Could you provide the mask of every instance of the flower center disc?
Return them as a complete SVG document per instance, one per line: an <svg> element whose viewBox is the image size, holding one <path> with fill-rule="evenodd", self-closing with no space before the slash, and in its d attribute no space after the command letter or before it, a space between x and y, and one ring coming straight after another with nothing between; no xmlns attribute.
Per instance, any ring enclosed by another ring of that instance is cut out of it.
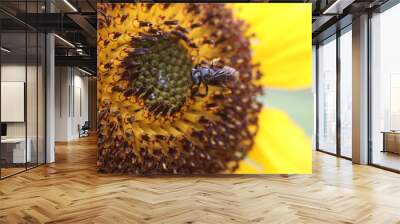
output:
<svg viewBox="0 0 400 224"><path fill-rule="evenodd" d="M135 91L135 95L143 100L146 108L155 115L163 115L161 116L171 115L179 111L181 107L185 104L187 98L190 94L191 78L191 70L193 66L191 57L186 48L180 43L178 39L172 38L156 38L156 40L141 38L136 38L133 42L134 49L125 60L126 69L130 75L134 77L131 81L130 85Z"/></svg>

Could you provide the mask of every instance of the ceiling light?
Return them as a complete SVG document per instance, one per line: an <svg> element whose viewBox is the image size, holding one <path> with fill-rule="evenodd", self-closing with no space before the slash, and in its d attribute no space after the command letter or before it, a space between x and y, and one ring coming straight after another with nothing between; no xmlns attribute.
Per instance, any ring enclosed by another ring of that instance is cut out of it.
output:
<svg viewBox="0 0 400 224"><path fill-rule="evenodd" d="M90 76L93 75L93 74L89 72L78 67L78 70Z"/></svg>
<svg viewBox="0 0 400 224"><path fill-rule="evenodd" d="M342 14L344 9L354 2L356 0L337 0L326 9L324 11L322 14L326 15L327 14Z"/></svg>
<svg viewBox="0 0 400 224"><path fill-rule="evenodd" d="M63 42L73 48L75 48L75 45L65 39L60 36L56 34L53 35Z"/></svg>
<svg viewBox="0 0 400 224"><path fill-rule="evenodd" d="M3 51L7 53L10 53L12 51L6 48L2 47L0 48L2 52Z"/></svg>
<svg viewBox="0 0 400 224"><path fill-rule="evenodd" d="M65 4L67 4L74 12L78 12L78 10L67 0L63 0Z"/></svg>

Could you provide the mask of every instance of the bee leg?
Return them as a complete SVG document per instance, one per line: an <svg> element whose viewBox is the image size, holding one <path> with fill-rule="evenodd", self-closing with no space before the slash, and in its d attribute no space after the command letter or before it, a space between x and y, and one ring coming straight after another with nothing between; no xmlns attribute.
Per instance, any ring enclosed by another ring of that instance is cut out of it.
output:
<svg viewBox="0 0 400 224"><path fill-rule="evenodd" d="M197 96L198 95L199 85L193 85L191 88L191 95L193 96Z"/></svg>
<svg viewBox="0 0 400 224"><path fill-rule="evenodd" d="M201 97L204 97L208 95L208 86L205 82L204 85L205 83L205 94Z"/></svg>
<svg viewBox="0 0 400 224"><path fill-rule="evenodd" d="M192 96L197 97L195 96L199 97L203 97L207 96L208 88L206 84L206 94L203 94L199 92L199 85L197 85L193 88L192 86L192 90L191 92Z"/></svg>

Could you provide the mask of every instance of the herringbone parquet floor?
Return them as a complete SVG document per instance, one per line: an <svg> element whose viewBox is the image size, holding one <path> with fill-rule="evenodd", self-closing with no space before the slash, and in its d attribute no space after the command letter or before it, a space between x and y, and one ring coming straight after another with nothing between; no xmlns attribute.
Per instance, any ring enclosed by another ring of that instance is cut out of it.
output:
<svg viewBox="0 0 400 224"><path fill-rule="evenodd" d="M400 175L381 170L373 167L353 165L348 161L320 153L314 153L314 175L293 175L286 177L272 175L252 176L168 178L153 177L149 178L117 175L96 174L96 147L94 138L87 138L81 141L57 145L57 163L40 167L7 179L0 181L0 223L210 223L386 223L400 223Z"/></svg>

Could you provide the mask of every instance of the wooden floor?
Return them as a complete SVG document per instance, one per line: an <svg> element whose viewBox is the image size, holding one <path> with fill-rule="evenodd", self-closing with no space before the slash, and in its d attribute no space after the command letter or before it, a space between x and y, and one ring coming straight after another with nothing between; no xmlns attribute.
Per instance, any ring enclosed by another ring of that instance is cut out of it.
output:
<svg viewBox="0 0 400 224"><path fill-rule="evenodd" d="M96 147L94 138L87 138L84 140L57 146L56 163L46 166L42 166L21 174L0 181L0 223L173 223L400 223L400 175L372 167L353 165L348 161L320 153L314 154L314 175L295 175L284 177L275 175L249 176L170 178L142 178L100 174L96 173Z"/></svg>
<svg viewBox="0 0 400 224"><path fill-rule="evenodd" d="M2 178L5 177L21 172L26 170L24 166L24 168L19 168L19 167L17 168L0 168L1 169L1 173L2 177L1 175Z"/></svg>

